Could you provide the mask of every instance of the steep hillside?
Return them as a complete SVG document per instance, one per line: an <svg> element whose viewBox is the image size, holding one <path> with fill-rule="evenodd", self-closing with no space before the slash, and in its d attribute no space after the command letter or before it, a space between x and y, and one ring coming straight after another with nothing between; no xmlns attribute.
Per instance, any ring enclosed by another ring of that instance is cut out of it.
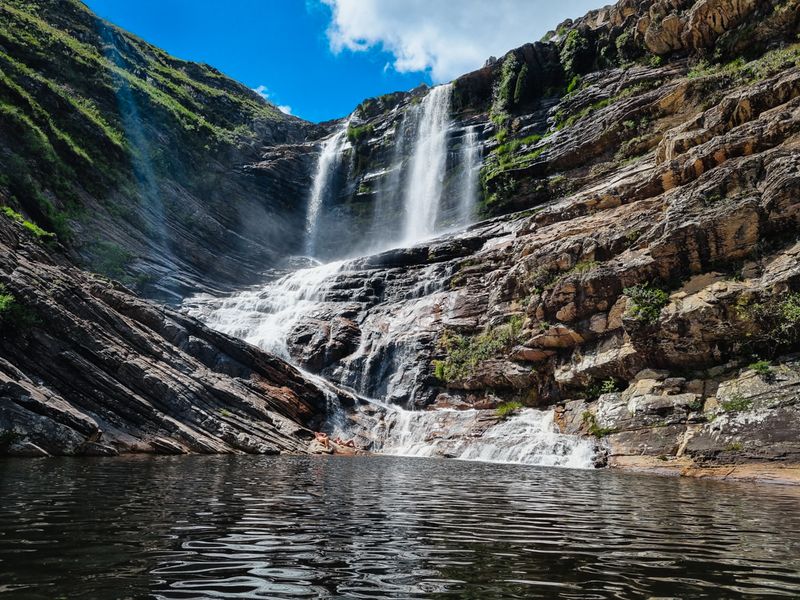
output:
<svg viewBox="0 0 800 600"><path fill-rule="evenodd" d="M188 289L248 282L291 249L303 227L310 147L293 146L289 163L284 152L270 153L256 175L246 166L262 160L263 148L303 140L312 128L298 119L285 115L252 91L208 66L181 61L96 17L78 0L7 1L0 7L0 201L54 235L79 264L139 288L148 295L175 301Z"/></svg>
<svg viewBox="0 0 800 600"><path fill-rule="evenodd" d="M27 456L62 455L114 455L125 452L186 453L255 453L304 452L314 435L305 426L317 426L328 400L322 390L286 363L247 344L212 331L195 320L137 298L126 289L99 276L88 274L49 252L24 225L0 219L0 453Z"/></svg>

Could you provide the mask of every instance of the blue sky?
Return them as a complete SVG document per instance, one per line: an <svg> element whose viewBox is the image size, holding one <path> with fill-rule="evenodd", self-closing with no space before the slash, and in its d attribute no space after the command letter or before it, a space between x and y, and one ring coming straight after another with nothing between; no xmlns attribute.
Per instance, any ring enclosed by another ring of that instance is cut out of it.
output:
<svg viewBox="0 0 800 600"><path fill-rule="evenodd" d="M490 55L498 55L527 41L533 41L567 17L576 17L601 4L595 0L563 0L557 3L541 0L320 0L84 0L98 15L181 58L208 63L250 87L262 90L272 102L307 120L322 121L347 115L363 98L448 80L477 67Z"/></svg>

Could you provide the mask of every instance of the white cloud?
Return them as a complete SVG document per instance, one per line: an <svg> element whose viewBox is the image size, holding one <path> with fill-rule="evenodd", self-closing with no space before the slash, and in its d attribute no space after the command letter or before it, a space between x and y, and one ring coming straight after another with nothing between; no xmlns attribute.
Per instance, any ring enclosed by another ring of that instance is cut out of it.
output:
<svg viewBox="0 0 800 600"><path fill-rule="evenodd" d="M273 99L267 87L263 85L260 85L255 88L252 88L252 90L261 96L264 100L269 102L275 104L275 99ZM277 108L282 112L290 115L292 114L292 110L291 106L287 105L276 105Z"/></svg>
<svg viewBox="0 0 800 600"><path fill-rule="evenodd" d="M512 48L537 40L564 19L582 16L588 10L602 5L601 0L562 0L555 2L539 0L320 0L332 9L332 20L327 33L332 51L336 53L346 50L357 52L377 48L392 53L395 59L391 66L399 72L430 71L434 82L443 82L480 67L489 56L500 56Z"/></svg>
<svg viewBox="0 0 800 600"><path fill-rule="evenodd" d="M269 101L270 98L267 87L263 85L260 85L255 88L253 88L253 91L260 95L264 100Z"/></svg>

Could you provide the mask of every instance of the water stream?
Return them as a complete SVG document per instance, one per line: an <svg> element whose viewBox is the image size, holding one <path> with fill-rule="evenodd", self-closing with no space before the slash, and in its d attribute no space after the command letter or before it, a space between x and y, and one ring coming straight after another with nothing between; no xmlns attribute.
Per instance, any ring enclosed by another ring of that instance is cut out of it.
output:
<svg viewBox="0 0 800 600"><path fill-rule="evenodd" d="M477 126L470 126L465 133L462 145L460 162L462 166L461 187L458 206L457 223L462 226L470 225L475 217L476 208L478 197L478 184L481 165L481 148Z"/></svg>
<svg viewBox="0 0 800 600"><path fill-rule="evenodd" d="M317 230L320 224L320 213L327 194L329 190L331 181L342 158L342 153L347 141L347 132L350 122L348 118L338 130L323 143L312 185L306 220L306 229L305 252L307 256L314 256L316 249Z"/></svg>
<svg viewBox="0 0 800 600"><path fill-rule="evenodd" d="M442 191L447 154L447 138L450 121L450 107L451 85L447 84L431 89L418 106L413 109L419 111L417 137L411 159L410 170L405 189L404 204L405 210L404 241L406 245L411 245L432 235L435 231Z"/></svg>
<svg viewBox="0 0 800 600"><path fill-rule="evenodd" d="M381 299L381 311L364 310L362 287L350 287L347 277L360 269L358 260L341 260L294 271L266 284L222 298L201 295L187 300L183 306L215 329L237 337L294 363L290 338L298 345L297 328L303 329L308 340L343 310L352 313L360 332L360 346L337 363L334 379L365 397L377 398L357 408L366 414L346 415L330 392L327 428L332 434L358 438L364 447L387 454L454 458L483 461L586 468L593 464L594 445L584 439L557 433L552 411L527 410L500 422L491 410L408 411L393 402L415 403L416 390L425 385L426 373L410 369L425 343L425 327L440 304L447 301L447 292L442 286L448 275L440 264L425 265L410 275L415 284L407 289L401 288ZM448 138L452 132L450 109L451 85L433 87L419 103L410 105L394 137L391 176L403 192L392 196L404 204L403 245L412 245L437 233L448 155ZM331 184L347 146L348 120L323 143L314 177L307 215L306 252L313 257L317 230L325 226L320 217L331 193ZM457 202L448 207L461 227L473 222L477 197L477 184L482 155L478 127L473 125L463 129L457 153L456 182ZM392 235L377 235L372 247L381 247ZM377 211L387 209L381 201L379 193ZM391 284L372 281L367 287ZM387 195L396 185L383 190Z"/></svg>

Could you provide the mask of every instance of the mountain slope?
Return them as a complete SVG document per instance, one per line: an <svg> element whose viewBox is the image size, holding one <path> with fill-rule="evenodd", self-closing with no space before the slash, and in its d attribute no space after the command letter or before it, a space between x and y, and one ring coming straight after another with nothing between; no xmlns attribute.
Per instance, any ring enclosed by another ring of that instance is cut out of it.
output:
<svg viewBox="0 0 800 600"><path fill-rule="evenodd" d="M174 300L185 290L208 285L220 286L251 279L293 245L295 231L302 231L305 202L303 184L306 171L301 145L294 170L261 171L257 178L242 167L260 159L262 146L303 140L310 126L279 111L254 92L207 66L173 59L163 51L97 18L78 0L8 1L0 4L0 196L1 201L56 235L82 265L139 287L148 294Z"/></svg>

